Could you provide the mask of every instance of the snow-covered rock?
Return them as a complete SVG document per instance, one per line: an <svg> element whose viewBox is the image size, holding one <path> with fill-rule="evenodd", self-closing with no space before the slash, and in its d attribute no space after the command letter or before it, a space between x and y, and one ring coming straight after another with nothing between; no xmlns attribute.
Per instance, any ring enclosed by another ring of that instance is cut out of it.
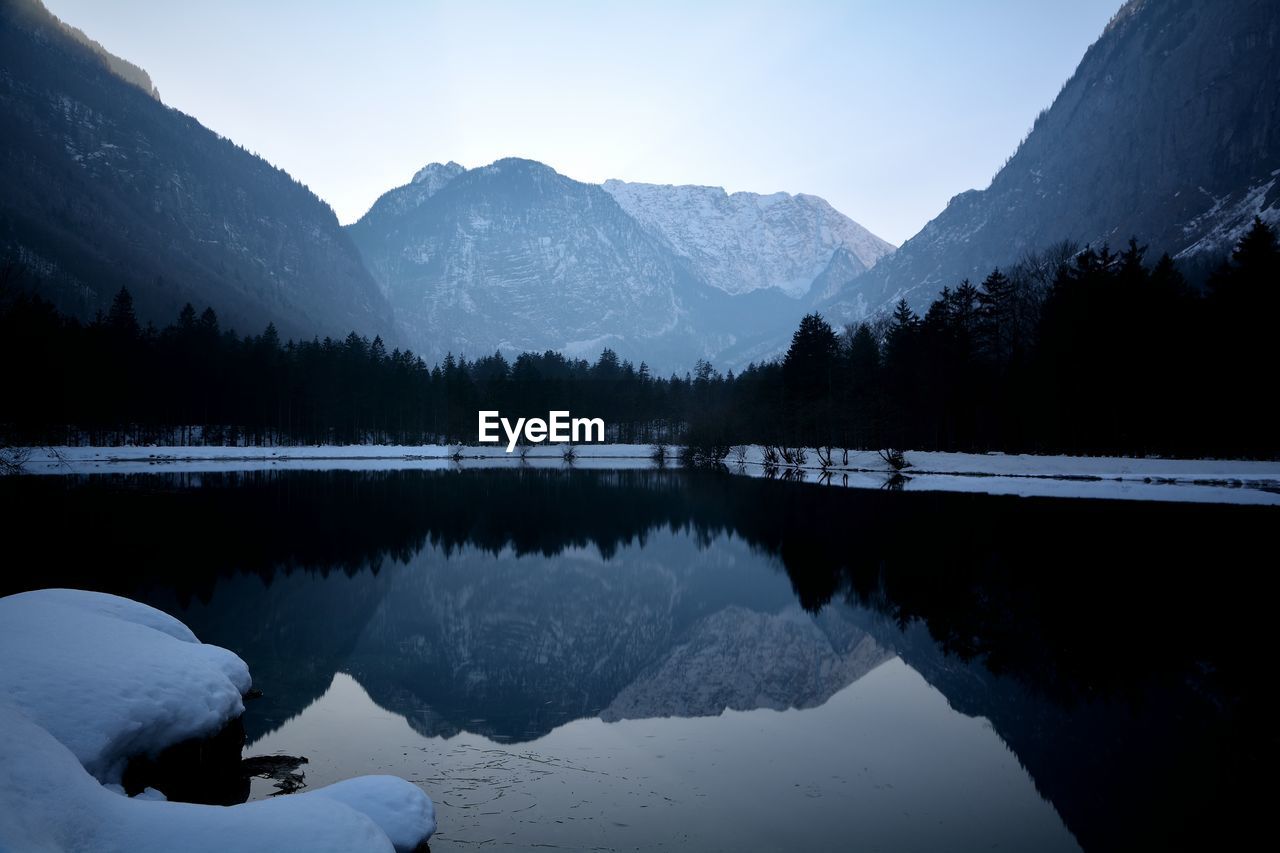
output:
<svg viewBox="0 0 1280 853"><path fill-rule="evenodd" d="M63 744L12 706L0 705L0 850L10 853L216 853L278 853L295 850L313 853L388 853L410 850L435 827L432 802L415 785L394 777L364 777L310 792L229 807L174 803L144 797L128 798L96 782Z"/></svg>
<svg viewBox="0 0 1280 853"><path fill-rule="evenodd" d="M200 643L182 623L152 608L115 596L76 590L57 589L28 592L0 599L0 695L71 750L87 771L103 782L118 782L129 756L153 753L189 738L210 735L243 712L242 695L252 684L245 662L225 649Z"/></svg>
<svg viewBox="0 0 1280 853"><path fill-rule="evenodd" d="M330 851L383 853L411 850L435 831L434 805L424 792L407 781L387 776L361 777L307 793L227 808L166 801L160 792L149 790L135 799L124 796L118 783L129 756L158 752L186 739L214 733L243 710L241 694L251 686L245 662L225 649L200 643L184 624L155 609L116 596L54 588L0 598L0 851L16 853L35 851L171 853L175 851Z"/></svg>
<svg viewBox="0 0 1280 853"><path fill-rule="evenodd" d="M436 821L434 804L418 787L397 777L384 775L351 778L307 793L301 796L332 800L370 818L388 838L396 850L411 850L435 832Z"/></svg>

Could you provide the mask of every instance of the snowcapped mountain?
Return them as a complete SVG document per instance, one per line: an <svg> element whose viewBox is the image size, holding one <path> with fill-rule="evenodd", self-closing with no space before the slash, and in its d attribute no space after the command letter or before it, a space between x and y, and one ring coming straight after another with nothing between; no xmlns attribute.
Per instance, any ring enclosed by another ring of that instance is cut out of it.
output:
<svg viewBox="0 0 1280 853"><path fill-rule="evenodd" d="M772 354L808 306L803 297L833 263L853 276L893 249L814 196L759 196L700 187L667 187L611 181L602 186L575 181L536 161L509 158L469 171L455 163L427 165L410 183L386 193L348 231L392 306L410 346L432 359L450 352L471 356L555 349L573 356L593 357L606 347L660 370L686 370L700 357L731 367L755 354Z"/></svg>
<svg viewBox="0 0 1280 853"><path fill-rule="evenodd" d="M798 298L807 295L814 280L827 268L835 252L842 250L862 268L853 267L855 273L867 270L895 248L839 212L819 196L778 192L767 196L742 191L730 194L720 187L660 185L609 180L602 185L626 211L650 231L662 237L691 267L703 281L732 295L772 287Z"/></svg>
<svg viewBox="0 0 1280 853"><path fill-rule="evenodd" d="M815 280L823 293L864 272L892 248L813 195L733 193L710 187L669 187L611 181L603 186L574 181L533 160L507 159L471 171L456 163L430 163L403 186L384 194L360 221L343 230L329 207L288 175L162 103L148 74L59 21L36 0L13 0L0 6L0 115L8 132L0 136L0 221L0 259L10 261L61 310L86 319L105 308L119 287L129 287L142 320L170 323L186 302L215 308L224 326L255 333L272 321L284 337L381 335L389 346L408 346L431 361L451 352L468 356L550 350L592 359L606 347L659 371L688 371L700 357L728 369L777 354L812 301Z"/></svg>
<svg viewBox="0 0 1280 853"><path fill-rule="evenodd" d="M759 216L744 215L740 239L732 242L725 223L718 226L719 242L706 242L724 262L699 261L672 246L663 232L641 223L618 202L617 191L571 179L536 161L511 158L469 171L456 164L430 164L405 185L382 195L365 216L346 229L393 308L409 345L434 360L451 351L473 357L495 352L559 350L572 356L593 357L605 347L659 370L685 370L703 357L731 367L749 355L774 349L804 312L806 303L786 294L805 292L839 253L855 271L866 267L839 243L855 236L865 257L884 248L863 239L857 226L814 197L771 196L772 205L738 192L731 204L753 206ZM751 251L770 265L754 274L749 287L722 288L732 264L749 270ZM685 224L686 233L696 233L697 224Z"/></svg>
<svg viewBox="0 0 1280 853"><path fill-rule="evenodd" d="M450 351L475 357L501 350L511 353L555 348L572 355L594 356L606 345L639 359L650 353L697 357L689 325L702 300L697 280L659 240L646 232L600 187L574 181L537 162L506 158L441 182L447 171L429 167L418 175L427 177L385 195L349 232L374 276L383 287L413 348L437 358Z"/></svg>
<svg viewBox="0 0 1280 853"><path fill-rule="evenodd" d="M942 213L873 270L850 281L821 306L833 319L854 319L887 308L903 295L919 310L942 288L968 278L978 282L996 266L1007 266L1028 251L1043 249L1064 240L1121 247L1132 235L1149 244L1152 257L1165 250L1175 257L1227 252L1256 214L1271 222L1280 219L1280 67L1274 58L1280 39L1280 3L1228 0L1212 4L1183 0L1129 0L1088 51L1051 106L1038 116L1030 133L986 189L958 193Z"/></svg>

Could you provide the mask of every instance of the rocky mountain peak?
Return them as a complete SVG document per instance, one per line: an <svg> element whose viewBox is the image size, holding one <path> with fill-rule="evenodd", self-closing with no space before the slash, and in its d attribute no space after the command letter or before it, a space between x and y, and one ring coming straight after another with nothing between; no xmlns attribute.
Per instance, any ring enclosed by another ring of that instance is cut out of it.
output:
<svg viewBox="0 0 1280 853"><path fill-rule="evenodd" d="M429 194L433 194L459 175L466 171L464 167L454 161L450 161L446 164L431 163L419 170L413 177L411 183L425 187Z"/></svg>

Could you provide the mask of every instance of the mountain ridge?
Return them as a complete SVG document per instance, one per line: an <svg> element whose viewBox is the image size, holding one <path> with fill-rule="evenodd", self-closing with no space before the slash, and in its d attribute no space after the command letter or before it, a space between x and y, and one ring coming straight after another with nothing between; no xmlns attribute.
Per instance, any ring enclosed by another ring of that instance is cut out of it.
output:
<svg viewBox="0 0 1280 853"><path fill-rule="evenodd" d="M1280 45L1280 5L1252 0L1225 0L1211 11L1191 0L1130 0L1117 11L1057 95L986 188L963 191L898 250L809 193L730 192L715 186L576 181L537 161L509 157L475 169L432 162L378 198L359 221L342 228L328 205L284 172L163 104L148 74L54 17L36 0L5 0L0 9L0 105L11 130L0 143L0 250L28 270L55 305L84 319L103 309L120 286L132 289L142 319L169 323L185 301L215 307L226 324L253 331L272 321L285 336L375 334L431 357L556 349L575 357L591 357L606 347L660 369L686 370L703 357L727 369L779 355L803 312L819 310L837 325L885 312L901 297L920 310L942 289L1063 241L1122 244L1132 235L1178 258L1225 253L1254 216L1280 222L1280 65L1269 60Z"/></svg>
<svg viewBox="0 0 1280 853"><path fill-rule="evenodd" d="M808 295L814 279L826 268L836 250L843 249L857 259L864 272L895 248L834 208L824 199L814 194L777 192L766 194L742 191L730 193L721 187L643 183L609 179L601 185L642 225L663 237L682 257L688 258L706 282L732 295L772 286L797 299Z"/></svg>
<svg viewBox="0 0 1280 853"><path fill-rule="evenodd" d="M382 194L365 215L345 228L395 312L412 347L434 360L450 352L471 356L556 349L574 357L594 357L604 346L657 370L687 370L699 358L734 367L772 354L806 309L805 295L839 255L854 273L866 267L839 239L845 233L872 264L892 248L814 195L728 193L720 188L694 188L694 196L749 210L747 229L720 228L715 238L741 270L741 246L760 248L771 261L748 287L727 288L698 257L671 244L672 225L646 224L622 203L638 190L652 207L672 204L665 189L657 184L581 183L534 159L504 158L471 170L455 163L426 165L407 183ZM774 209L772 223L757 211Z"/></svg>
<svg viewBox="0 0 1280 853"><path fill-rule="evenodd" d="M852 235L873 262L889 247L814 195L735 193L736 204L777 208L782 215L773 225L753 216L751 237L771 251L775 270L800 270L804 290L787 294L778 275L735 292L717 286L704 264L673 247L665 229L643 223L619 201L621 182L594 184L574 180L537 161L512 157L470 170L453 163L431 163L419 170L410 182L384 193L360 220L345 227L394 309L412 347L432 358L461 352L471 356L555 349L571 356L595 356L604 346L658 369L687 369L701 357L733 366L757 352L771 352L807 308L802 296L841 251L855 269L865 267L836 240L842 231ZM698 195L730 199L723 189L699 188ZM720 229L720 244L729 247L735 232Z"/></svg>
<svg viewBox="0 0 1280 853"><path fill-rule="evenodd" d="M965 278L978 282L996 266L1008 266L1025 254L1068 240L1084 244L1122 244L1135 235L1152 250L1186 258L1205 253L1225 253L1257 214L1274 223L1280 215L1280 71L1271 59L1280 44L1280 11L1274 3L1227 0L1211 9L1188 0L1153 3L1131 0L1116 13L1056 97L985 189L959 192L937 216L874 270L849 282L820 307L837 320L856 320L887 309L904 297L919 311L945 286L954 286Z"/></svg>
<svg viewBox="0 0 1280 853"><path fill-rule="evenodd" d="M344 336L351 331L397 339L392 312L330 207L286 173L157 100L155 94L107 65L101 46L87 45L36 0L6 0L0 7L0 111L6 126L0 146L0 252L16 263L34 288L65 312L86 320L107 309L119 288L129 288L140 319L162 325L173 321L184 303L214 307L224 326L256 333L273 321L283 337Z"/></svg>
<svg viewBox="0 0 1280 853"><path fill-rule="evenodd" d="M664 252L599 186L577 182L536 161L507 157L486 166L462 172L428 195L414 182L383 196L362 219L346 228L373 275L382 287L415 349L437 359L448 352L472 355L557 349L571 355L594 354L607 345L641 358L642 342L664 338L679 330L690 315L695 284L687 271ZM606 290L597 285L603 275L617 285Z"/></svg>

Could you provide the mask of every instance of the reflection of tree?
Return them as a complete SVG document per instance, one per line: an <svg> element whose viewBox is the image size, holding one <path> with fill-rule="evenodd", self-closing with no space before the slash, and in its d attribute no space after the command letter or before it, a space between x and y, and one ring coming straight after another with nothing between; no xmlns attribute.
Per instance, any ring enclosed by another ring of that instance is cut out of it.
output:
<svg viewBox="0 0 1280 853"><path fill-rule="evenodd" d="M689 529L703 542L730 532L781 560L804 607L814 610L844 591L905 623L921 618L948 651L1025 679L1062 702L1124 691L1138 675L1177 670L1239 643L1243 618L1258 595L1237 597L1239 571L1257 560L1249 553L1273 519L1268 510L1197 505L1161 505L821 489L678 471L562 471L527 469L450 472L308 472L25 479L0 485L15 528L31 532L12 543L12 564L41 567L27 576L6 574L7 591L56 583L86 585L129 593L154 584L178 589L181 596L206 596L215 578L235 570L270 578L277 572L376 569L388 558L406 562L429 543L449 553L464 545L496 553L555 555L567 547L595 545L605 558L657 528ZM1171 572L1216 566L1212 584ZM1213 621L1214 631L1185 629L1191 619ZM57 562L50 568L48 549L56 543ZM1081 637L1081 615L1094 630ZM1266 576L1249 575L1249 583L1270 582Z"/></svg>
<svg viewBox="0 0 1280 853"><path fill-rule="evenodd" d="M33 567L27 576L5 575L8 587L80 584L138 595L149 588L175 588L184 600L207 598L218 578L232 571L254 573L270 584L283 573L377 570L386 559L408 560L428 543L449 553L465 545L493 552L554 555L569 547L595 545L608 560L627 542L642 543L656 529L688 530L703 544L727 532L781 561L801 605L814 612L835 598L849 597L882 615L877 640L898 649L962 710L990 718L1086 844L1105 844L1123 808L1134 826L1170 832L1173 813L1194 824L1270 789L1256 781L1276 750L1264 723L1269 650L1260 635L1275 585L1252 550L1269 540L1275 512L1264 508L1033 499L930 493L846 490L678 471L554 471L526 468L504 471L252 474L155 477L25 478L0 484L13 528L27 533L11 540L10 565Z"/></svg>

